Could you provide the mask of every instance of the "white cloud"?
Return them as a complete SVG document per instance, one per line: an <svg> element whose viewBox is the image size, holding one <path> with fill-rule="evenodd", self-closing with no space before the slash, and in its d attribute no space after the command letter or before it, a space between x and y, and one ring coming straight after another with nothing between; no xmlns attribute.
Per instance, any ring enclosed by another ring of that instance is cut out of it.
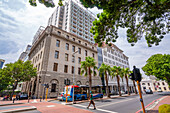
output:
<svg viewBox="0 0 170 113"><path fill-rule="evenodd" d="M23 3L21 4L26 4L21 6L20 7L18 10L14 10L9 7L0 7L0 16L1 20L6 21L6 23L4 23L0 21L1 29L2 27L3 31L0 31L0 39L5 40L10 40L15 42L20 49L15 53L0 54L0 58L2 58L6 60L6 63L12 62L16 61L21 53L21 52L25 50L27 44L31 44L32 42L33 37L40 26L46 26L48 21L48 19L52 13L55 9L56 8L46 8L44 5L40 4L39 3L37 7L30 6L29 2L27 1L22 0L18 1ZM3 14L7 15L7 17L3 17ZM12 24L16 24L18 26L12 26ZM12 20L8 18L8 17L12 18ZM15 56L16 57L11 57L11 56ZM12 48L10 49L14 49L16 48ZM5 6L7 5L6 3ZM11 30L12 28L12 32ZM13 20L15 21L12 21Z"/></svg>

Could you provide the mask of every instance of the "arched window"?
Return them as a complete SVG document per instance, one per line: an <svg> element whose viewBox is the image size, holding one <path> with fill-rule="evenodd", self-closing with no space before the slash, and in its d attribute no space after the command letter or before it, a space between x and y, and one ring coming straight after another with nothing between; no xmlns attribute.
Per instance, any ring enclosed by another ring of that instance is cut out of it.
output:
<svg viewBox="0 0 170 113"><path fill-rule="evenodd" d="M52 80L51 80L50 84L51 82L51 92L56 92L58 83L58 80L54 79Z"/></svg>

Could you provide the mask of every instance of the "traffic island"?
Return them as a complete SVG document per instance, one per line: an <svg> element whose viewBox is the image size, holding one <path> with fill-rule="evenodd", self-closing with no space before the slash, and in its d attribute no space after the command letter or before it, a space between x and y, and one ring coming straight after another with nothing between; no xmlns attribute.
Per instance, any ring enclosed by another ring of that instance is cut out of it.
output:
<svg viewBox="0 0 170 113"><path fill-rule="evenodd" d="M28 106L30 107L24 107L20 108L10 109L0 110L0 113L9 113L22 112L26 111L37 110L37 108L33 106Z"/></svg>
<svg viewBox="0 0 170 113"><path fill-rule="evenodd" d="M8 103L6 104L0 104L0 106L4 106L13 105L26 104L24 103Z"/></svg>

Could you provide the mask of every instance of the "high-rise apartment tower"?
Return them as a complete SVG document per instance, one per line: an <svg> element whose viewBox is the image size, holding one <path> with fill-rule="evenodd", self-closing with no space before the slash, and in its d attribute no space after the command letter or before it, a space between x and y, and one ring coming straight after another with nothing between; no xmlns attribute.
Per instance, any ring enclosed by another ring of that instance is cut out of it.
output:
<svg viewBox="0 0 170 113"><path fill-rule="evenodd" d="M89 41L93 43L94 43L93 35L94 34L90 33L91 26L92 28L92 23L95 19L95 15L87 9L82 6L78 3L75 2L71 0L65 0L65 2L63 6L57 6L56 10L55 10L51 16L48 21L48 26L52 25L58 27L58 28L72 33Z"/></svg>

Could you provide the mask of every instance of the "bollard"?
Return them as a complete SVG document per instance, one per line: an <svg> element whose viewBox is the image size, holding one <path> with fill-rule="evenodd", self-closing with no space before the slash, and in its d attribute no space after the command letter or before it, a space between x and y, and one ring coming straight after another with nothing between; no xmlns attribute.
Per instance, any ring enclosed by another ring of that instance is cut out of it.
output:
<svg viewBox="0 0 170 113"><path fill-rule="evenodd" d="M15 100L13 97L13 104Z"/></svg>
<svg viewBox="0 0 170 113"><path fill-rule="evenodd" d="M29 98L28 96L28 104L29 102L30 96Z"/></svg>
<svg viewBox="0 0 170 113"><path fill-rule="evenodd" d="M41 103L42 96L40 96L40 101Z"/></svg>

